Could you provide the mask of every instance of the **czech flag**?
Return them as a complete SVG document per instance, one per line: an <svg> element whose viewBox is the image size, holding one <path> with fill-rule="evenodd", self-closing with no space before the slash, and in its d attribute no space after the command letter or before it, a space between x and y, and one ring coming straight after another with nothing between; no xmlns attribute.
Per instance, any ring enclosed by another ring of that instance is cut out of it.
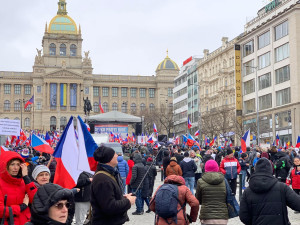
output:
<svg viewBox="0 0 300 225"><path fill-rule="evenodd" d="M199 130L197 130L194 135L195 136L199 136Z"/></svg>
<svg viewBox="0 0 300 225"><path fill-rule="evenodd" d="M48 132L46 132L45 140L50 146L51 144L51 139Z"/></svg>
<svg viewBox="0 0 300 225"><path fill-rule="evenodd" d="M54 151L48 143L43 139L34 134L32 134L32 138L31 143L33 148L37 151L44 152L44 153L53 154Z"/></svg>
<svg viewBox="0 0 300 225"><path fill-rule="evenodd" d="M191 129L192 125L189 118L188 119L187 123L188 129Z"/></svg>
<svg viewBox="0 0 300 225"><path fill-rule="evenodd" d="M5 142L6 147L7 146L11 144L11 140L8 135L7 138Z"/></svg>
<svg viewBox="0 0 300 225"><path fill-rule="evenodd" d="M147 142L152 144L153 143L154 143L153 137L150 137Z"/></svg>
<svg viewBox="0 0 300 225"><path fill-rule="evenodd" d="M188 139L185 135L182 135L182 140L183 144L186 144Z"/></svg>
<svg viewBox="0 0 300 225"><path fill-rule="evenodd" d="M276 138L276 146L279 146L279 140L280 142L279 136L277 133Z"/></svg>
<svg viewBox="0 0 300 225"><path fill-rule="evenodd" d="M73 117L71 117L59 141L53 154L57 162L56 170L54 179L54 183L66 188L70 189L75 187L79 176L82 171L78 170L79 154L78 146L77 144L73 122Z"/></svg>
<svg viewBox="0 0 300 225"><path fill-rule="evenodd" d="M208 146L210 141L208 140L210 139L205 136L205 146Z"/></svg>
<svg viewBox="0 0 300 225"><path fill-rule="evenodd" d="M241 146L242 152L246 152L246 147L250 147L250 129L247 131L246 131L241 140Z"/></svg>
<svg viewBox="0 0 300 225"><path fill-rule="evenodd" d="M28 100L24 106L24 109L26 109L28 105L30 105L34 103L34 95L29 99L31 100Z"/></svg>
<svg viewBox="0 0 300 225"><path fill-rule="evenodd" d="M77 121L78 126L77 129L78 140L79 152L79 158L78 169L88 172L92 171L96 171L97 167L97 162L95 161L93 156L94 152L98 147L90 133L87 129L84 122L83 121L80 116L78 116Z"/></svg>
<svg viewBox="0 0 300 225"><path fill-rule="evenodd" d="M296 148L300 148L300 136L298 136L296 146L295 145Z"/></svg>
<svg viewBox="0 0 300 225"><path fill-rule="evenodd" d="M99 108L102 114L103 112L104 114L104 110L101 103L101 98L99 96Z"/></svg>
<svg viewBox="0 0 300 225"><path fill-rule="evenodd" d="M153 125L153 130L156 134L157 132L157 128L155 122Z"/></svg>

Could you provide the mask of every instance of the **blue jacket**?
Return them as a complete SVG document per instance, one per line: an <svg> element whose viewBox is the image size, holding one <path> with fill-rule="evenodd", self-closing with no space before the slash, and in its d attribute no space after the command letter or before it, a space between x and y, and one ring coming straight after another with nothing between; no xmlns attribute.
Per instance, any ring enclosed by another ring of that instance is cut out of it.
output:
<svg viewBox="0 0 300 225"><path fill-rule="evenodd" d="M186 177L194 177L195 175L196 170L197 172L197 167L195 163L191 158L187 157L185 158L180 162L180 166L182 170L183 175L181 176L185 178Z"/></svg>
<svg viewBox="0 0 300 225"><path fill-rule="evenodd" d="M128 174L129 170L128 164L127 163L123 158L123 156L118 156L117 161L118 159L118 168L120 175L122 178L126 178Z"/></svg>

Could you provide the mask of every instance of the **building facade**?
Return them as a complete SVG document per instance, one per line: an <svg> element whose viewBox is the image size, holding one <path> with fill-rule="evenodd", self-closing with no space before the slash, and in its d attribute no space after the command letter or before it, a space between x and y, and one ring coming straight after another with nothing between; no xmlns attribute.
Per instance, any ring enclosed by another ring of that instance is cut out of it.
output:
<svg viewBox="0 0 300 225"><path fill-rule="evenodd" d="M259 134L260 143L272 143L275 139L276 135L280 136L281 144L288 141L294 145L297 137L300 133L300 93L299 89L300 83L299 71L300 71L299 57L300 47L299 43L300 39L299 35L300 27L300 5L298 1L294 0L274 0L263 8L258 11L257 17L250 21L245 26L245 31L238 41L241 49L241 56L243 92L243 126L248 129L255 135ZM257 125L257 117L259 122Z"/></svg>
<svg viewBox="0 0 300 225"><path fill-rule="evenodd" d="M172 105L172 93L174 85L174 77L178 76L179 69L176 63L167 56L157 67L155 75L147 76L115 75L93 74L92 60L89 56L89 51L83 51L82 46L83 41L81 31L81 27L76 25L75 21L68 15L67 8L67 4L65 0L59 0L57 15L45 26L45 30L42 42L42 49L38 49L36 54L32 72L0 71L0 117L10 119L21 119L21 126L25 129L39 129L41 130L64 129L70 116L84 116L83 109L84 103L83 99L89 99L93 107L91 115L99 113L99 103L100 101L105 112L114 110L139 116L143 116L146 112L156 110L167 102ZM34 104L28 106L24 111L24 104L34 95Z"/></svg>

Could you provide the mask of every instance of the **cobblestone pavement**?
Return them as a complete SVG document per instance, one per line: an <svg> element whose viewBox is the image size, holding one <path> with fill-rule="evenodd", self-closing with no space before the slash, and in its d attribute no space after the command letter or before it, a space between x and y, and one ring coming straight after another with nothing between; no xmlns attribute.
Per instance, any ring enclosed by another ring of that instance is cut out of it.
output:
<svg viewBox="0 0 300 225"><path fill-rule="evenodd" d="M128 215L130 219L130 221L124 224L129 225L153 225L154 223L154 214L153 212L147 213L142 214L144 215L132 215L132 214L136 209L135 205L131 207L132 208L128 211ZM294 211L288 208L288 213L290 221L292 225L299 225L300 218L300 214L294 214ZM230 219L228 223L228 225L239 225L243 224L237 216L236 218ZM154 190L156 190L158 186L162 184L161 180L161 176L160 172L158 172L155 183ZM197 222L193 223L194 224L201 224L198 218ZM188 205L187 208L187 212L190 212L190 209ZM144 207L144 208L145 212L147 209L146 203ZM239 198L237 194L237 199Z"/></svg>

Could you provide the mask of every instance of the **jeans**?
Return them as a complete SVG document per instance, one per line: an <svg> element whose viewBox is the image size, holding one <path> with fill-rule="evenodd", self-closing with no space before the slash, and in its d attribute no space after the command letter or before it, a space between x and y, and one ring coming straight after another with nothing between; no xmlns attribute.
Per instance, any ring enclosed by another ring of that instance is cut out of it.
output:
<svg viewBox="0 0 300 225"><path fill-rule="evenodd" d="M247 174L247 171L245 170L241 170L241 172L240 172L242 175L242 184L239 184L243 186L241 187L245 187L245 182Z"/></svg>
<svg viewBox="0 0 300 225"><path fill-rule="evenodd" d="M123 194L126 194L126 177L122 177L122 179L121 177L123 185L122 188Z"/></svg>
<svg viewBox="0 0 300 225"><path fill-rule="evenodd" d="M142 198L142 203L144 207L144 201L148 207L148 210L150 206L150 202L148 197L146 198Z"/></svg>
<svg viewBox="0 0 300 225"><path fill-rule="evenodd" d="M141 195L142 190L140 188L136 193L136 190L138 189L134 188L133 187L132 192L136 194L136 203L135 201L136 207L136 211L138 212L142 212L144 211L143 206L142 193Z"/></svg>
<svg viewBox="0 0 300 225"><path fill-rule="evenodd" d="M238 179L227 179L228 182L233 194L236 195L237 180Z"/></svg>
<svg viewBox="0 0 300 225"><path fill-rule="evenodd" d="M195 177L184 177L185 182L187 187L189 188L193 195L194 195L194 189Z"/></svg>

